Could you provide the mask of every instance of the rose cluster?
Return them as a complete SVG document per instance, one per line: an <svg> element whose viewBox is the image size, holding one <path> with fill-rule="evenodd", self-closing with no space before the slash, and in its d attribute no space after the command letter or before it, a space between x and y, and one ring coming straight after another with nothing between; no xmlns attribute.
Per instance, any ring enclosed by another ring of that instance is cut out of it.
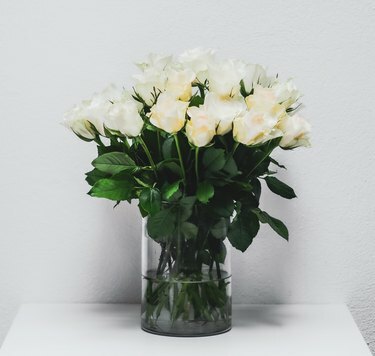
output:
<svg viewBox="0 0 375 356"><path fill-rule="evenodd" d="M65 114L64 123L82 139L92 140L99 136L116 136L124 138L135 138L140 135L146 125L155 127L170 134L175 134L180 131L184 132L192 146L199 147L210 145L216 135L225 135L231 132L234 140L247 146L256 146L281 136L280 144L281 148L294 148L300 146L309 146L310 124L296 112L300 105L298 101L301 95L291 79L283 82L276 77L269 76L261 65L230 59L221 60L216 57L214 51L199 48L184 52L176 58L152 54L144 61L137 64L141 72L134 76L135 83L132 91L119 90L112 85L99 94L95 94L91 99L83 101Z"/></svg>

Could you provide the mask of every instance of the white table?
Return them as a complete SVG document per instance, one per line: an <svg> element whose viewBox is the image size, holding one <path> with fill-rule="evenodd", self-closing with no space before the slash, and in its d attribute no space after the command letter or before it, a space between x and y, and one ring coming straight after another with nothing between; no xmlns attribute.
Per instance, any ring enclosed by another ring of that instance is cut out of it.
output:
<svg viewBox="0 0 375 356"><path fill-rule="evenodd" d="M159 336L146 333L139 328L139 305L110 304L28 304L22 306L0 351L0 356L147 356L186 356L246 356L371 356L369 350L345 305L250 305L234 306L233 329L228 333L216 336L196 338L182 338Z"/></svg>

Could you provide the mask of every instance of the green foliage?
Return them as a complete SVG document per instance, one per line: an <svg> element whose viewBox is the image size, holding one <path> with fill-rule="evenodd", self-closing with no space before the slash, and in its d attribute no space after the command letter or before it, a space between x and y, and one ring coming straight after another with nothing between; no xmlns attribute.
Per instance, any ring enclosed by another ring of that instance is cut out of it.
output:
<svg viewBox="0 0 375 356"><path fill-rule="evenodd" d="M160 211L161 207L161 195L159 190L155 188L146 188L141 191L141 193L139 197L139 201L140 205L144 211L151 215L153 215L159 211Z"/></svg>
<svg viewBox="0 0 375 356"><path fill-rule="evenodd" d="M162 146L162 151L164 159L178 158L177 150L175 144L174 138L172 137L168 137L164 142Z"/></svg>
<svg viewBox="0 0 375 356"><path fill-rule="evenodd" d="M137 171L139 169L135 163L127 154L120 152L109 152L111 153L106 153L100 156L93 161L92 164L95 168L102 172L110 174L116 174L122 171L126 171L133 172Z"/></svg>
<svg viewBox="0 0 375 356"><path fill-rule="evenodd" d="M204 103L204 101L202 97L198 95L196 95L191 98L189 106L191 107L194 106L198 107Z"/></svg>
<svg viewBox="0 0 375 356"><path fill-rule="evenodd" d="M155 214L149 217L147 221L147 230L149 235L155 240L164 242L168 240L169 235L170 235L175 231L176 215L172 212L171 208L166 208L168 209L163 209L159 211Z"/></svg>
<svg viewBox="0 0 375 356"><path fill-rule="evenodd" d="M293 189L286 184L282 182L275 177L273 177L267 176L269 177L265 177L265 182L266 180L267 185L272 192L279 195L284 198L291 199L296 197L296 195Z"/></svg>
<svg viewBox="0 0 375 356"><path fill-rule="evenodd" d="M208 182L203 182L199 184L198 185L197 190L196 195L197 193L197 199L201 202L205 204L214 196L214 189L213 185Z"/></svg>
<svg viewBox="0 0 375 356"><path fill-rule="evenodd" d="M277 233L282 237L287 240L288 240L289 236L288 230L284 223L281 221L271 216L267 213L257 208L258 209L253 209L253 211L256 215L258 218L260 222L269 224L270 227Z"/></svg>
<svg viewBox="0 0 375 356"><path fill-rule="evenodd" d="M180 242L185 250L184 268L192 269L204 263L211 267L223 262L225 247L223 243L227 236L233 246L242 251L246 250L258 232L259 222L268 223L278 234L287 239L289 234L283 223L259 209L261 186L259 178L263 178L272 192L289 199L294 198L295 194L292 188L270 175L275 173L269 167L271 163L281 168L286 168L269 156L280 143L280 137L253 147L245 146L234 141L232 135L215 136L210 147L195 148L191 146L183 133L179 132L174 136L156 128L149 123L147 114L150 108L143 103L145 108L140 112L146 123L141 136L131 142L114 132L105 131L109 140L109 145L103 145L98 135L94 140L98 145L98 156L92 163L94 169L86 174L86 180L92 187L88 194L92 196L110 199L117 202L139 199L138 206L142 216L148 216L147 228L150 237L161 244L169 243L180 237ZM198 84L199 93L192 96L189 106L197 106L203 104L203 97L206 90L206 84ZM245 97L251 93L252 88L246 88L241 82L241 92ZM166 268L168 261L162 259L161 268ZM170 250L171 258L176 258L174 250ZM137 100L142 100L136 93ZM231 220L236 209L236 216Z"/></svg>
<svg viewBox="0 0 375 356"><path fill-rule="evenodd" d="M181 223L181 229L180 231L183 237L187 240L194 239L197 237L198 231L198 227L192 223L185 221Z"/></svg>
<svg viewBox="0 0 375 356"><path fill-rule="evenodd" d="M221 217L215 224L211 226L210 231L211 233L215 238L224 240L227 236L228 229L229 223L229 218L227 218Z"/></svg>
<svg viewBox="0 0 375 356"><path fill-rule="evenodd" d="M122 172L110 178L104 178L97 181L89 192L88 194L94 197L106 198L111 200L118 201L126 200L130 199L132 195L132 191L134 184L134 180L131 175L126 172Z"/></svg>
<svg viewBox="0 0 375 356"><path fill-rule="evenodd" d="M168 200L172 198L179 190L179 187L181 183L181 181L180 180L173 183L169 184L168 183L164 185L162 190L163 194L163 198L167 199Z"/></svg>
<svg viewBox="0 0 375 356"><path fill-rule="evenodd" d="M274 159L270 157L271 158L269 158L271 162L280 168L286 169L287 168L283 165L282 165Z"/></svg>
<svg viewBox="0 0 375 356"><path fill-rule="evenodd" d="M176 204L174 208L177 209L180 221L186 221L192 214L193 208L196 201L196 197L194 196L188 196L190 197L185 197L180 200L178 204Z"/></svg>
<svg viewBox="0 0 375 356"><path fill-rule="evenodd" d="M91 171L86 173L86 180L90 186L92 186L99 180L103 178L107 178L111 176L110 175L100 171L96 168Z"/></svg>
<svg viewBox="0 0 375 356"><path fill-rule="evenodd" d="M207 149L206 149L203 155L203 157L202 162L205 168L209 172L216 172L222 169L224 166L226 162L225 157L225 150L223 149L219 149L211 147Z"/></svg>
<svg viewBox="0 0 375 356"><path fill-rule="evenodd" d="M248 248L257 234L259 229L259 222L257 216L251 211L241 211L235 218L229 228L228 238L231 243L233 247L243 252Z"/></svg>

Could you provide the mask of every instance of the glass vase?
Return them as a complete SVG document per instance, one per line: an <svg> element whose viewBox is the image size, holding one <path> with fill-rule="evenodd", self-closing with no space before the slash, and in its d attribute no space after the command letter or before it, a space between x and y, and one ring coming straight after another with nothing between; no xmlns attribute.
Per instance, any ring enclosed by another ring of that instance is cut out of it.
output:
<svg viewBox="0 0 375 356"><path fill-rule="evenodd" d="M156 334L174 336L205 336L219 334L230 330L232 309L231 294L230 245L225 237L226 231L215 231L214 235L206 229L204 217L193 213L188 221L177 221L173 233L158 241L150 237L148 230L148 219L144 217L142 227L142 292L141 325L143 330ZM218 224L216 229L225 229L226 224Z"/></svg>

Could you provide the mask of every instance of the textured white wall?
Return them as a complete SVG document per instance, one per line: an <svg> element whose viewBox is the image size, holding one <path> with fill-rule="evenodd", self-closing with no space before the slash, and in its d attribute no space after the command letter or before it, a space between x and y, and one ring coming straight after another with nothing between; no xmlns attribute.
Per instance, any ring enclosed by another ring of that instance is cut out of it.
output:
<svg viewBox="0 0 375 356"><path fill-rule="evenodd" d="M317 1L303 0L275 2L270 0L244 1L188 1L102 0L29 1L1 0L0 5L0 167L0 341L4 336L20 303L31 301L85 302L138 301L140 296L140 220L135 206L121 206L113 211L111 202L88 197L83 173L90 169L90 161L95 157L95 147L80 141L58 124L65 109L110 82L130 85L129 77L135 70L131 63L151 51L176 53L199 45L218 48L222 54L265 64L284 78L293 75L304 94L305 114L314 125L313 149L279 153L279 160L290 168L281 176L295 188L299 198L290 202L265 193L263 204L264 209L287 221L292 240L288 244L264 227L252 246L245 254L233 252L234 302L348 303L366 339L375 351L375 226L374 189L375 70L375 4L372 0Z"/></svg>

